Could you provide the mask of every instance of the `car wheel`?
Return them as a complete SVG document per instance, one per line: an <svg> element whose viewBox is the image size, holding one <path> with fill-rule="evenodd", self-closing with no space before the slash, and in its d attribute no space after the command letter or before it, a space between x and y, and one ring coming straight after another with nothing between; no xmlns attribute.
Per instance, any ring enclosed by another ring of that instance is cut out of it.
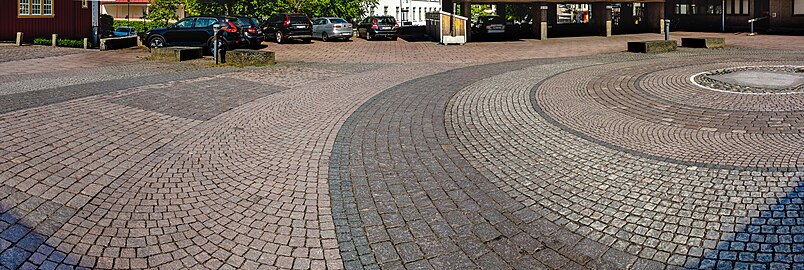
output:
<svg viewBox="0 0 804 270"><path fill-rule="evenodd" d="M322 41L326 42L329 41L328 35L327 32L322 32L321 37L322 37Z"/></svg>
<svg viewBox="0 0 804 270"><path fill-rule="evenodd" d="M349 39L351 38L347 37L342 39L344 40L342 41L347 42L351 40Z"/></svg>
<svg viewBox="0 0 804 270"><path fill-rule="evenodd" d="M396 41L398 39L396 36L394 37L391 38L392 41Z"/></svg>
<svg viewBox="0 0 804 270"><path fill-rule="evenodd" d="M282 31L277 31L275 34L275 38L277 43L284 43L284 38L282 33L280 32Z"/></svg>
<svg viewBox="0 0 804 270"><path fill-rule="evenodd" d="M149 40L148 44L150 48L156 48L163 47L165 46L165 42L164 38L160 37L154 37Z"/></svg>
<svg viewBox="0 0 804 270"><path fill-rule="evenodd" d="M225 41L220 39L216 42L218 42L218 47L220 51L225 51L227 50ZM210 40L208 43L209 50L212 54L214 56L216 52L215 51L214 40Z"/></svg>

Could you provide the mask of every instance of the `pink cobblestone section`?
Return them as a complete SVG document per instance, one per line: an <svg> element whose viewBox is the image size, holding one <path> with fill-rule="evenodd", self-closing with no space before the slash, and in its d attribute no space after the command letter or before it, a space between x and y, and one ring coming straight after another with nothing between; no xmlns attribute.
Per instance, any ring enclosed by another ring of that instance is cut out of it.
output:
<svg viewBox="0 0 804 270"><path fill-rule="evenodd" d="M110 102L118 98L153 90L193 83L188 81L148 86L0 115L0 182L23 193L75 209L76 213L44 243L56 251L39 249L33 258L59 252L67 254L73 264L86 267L109 268L153 268L178 269L195 267L256 269L261 268L342 268L329 202L327 179L328 158L335 135L344 119L363 101L384 89L407 80L448 69L445 65L389 66L355 74L342 74L310 68L260 68L217 76L221 78L251 78L267 87L273 85L292 87L243 105L205 121L167 115ZM4 200L4 208L15 208L20 202ZM323 81L308 78L333 78Z"/></svg>

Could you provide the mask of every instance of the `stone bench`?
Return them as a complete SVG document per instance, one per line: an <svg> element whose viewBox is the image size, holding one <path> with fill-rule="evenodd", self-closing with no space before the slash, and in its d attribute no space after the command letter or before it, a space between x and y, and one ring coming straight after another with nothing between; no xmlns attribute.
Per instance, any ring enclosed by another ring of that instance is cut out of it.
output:
<svg viewBox="0 0 804 270"><path fill-rule="evenodd" d="M725 48L725 38L702 37L700 38L682 38L681 43L682 47L699 48Z"/></svg>
<svg viewBox="0 0 804 270"><path fill-rule="evenodd" d="M660 53L674 51L677 49L677 42L674 40L655 40L649 41L628 42L628 51L638 53Z"/></svg>
<svg viewBox="0 0 804 270"><path fill-rule="evenodd" d="M118 37L106 38L100 39L100 50L102 51L118 49L134 47L138 46L138 36L129 36L125 37Z"/></svg>
<svg viewBox="0 0 804 270"><path fill-rule="evenodd" d="M275 52L247 49L234 49L236 50L226 51L226 63L241 66L252 66L267 65L271 65L275 64Z"/></svg>
<svg viewBox="0 0 804 270"><path fill-rule="evenodd" d="M150 54L149 59L153 60L170 61L184 61L201 58L203 57L203 49L200 47L163 47L161 48L152 48Z"/></svg>

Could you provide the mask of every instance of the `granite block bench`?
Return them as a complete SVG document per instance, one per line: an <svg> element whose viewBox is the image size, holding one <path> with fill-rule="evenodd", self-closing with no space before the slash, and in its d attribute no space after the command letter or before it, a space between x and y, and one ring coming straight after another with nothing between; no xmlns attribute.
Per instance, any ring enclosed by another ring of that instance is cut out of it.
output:
<svg viewBox="0 0 804 270"><path fill-rule="evenodd" d="M677 49L677 42L674 40L654 40L650 41L646 41L628 42L628 51L638 53L660 53L674 51Z"/></svg>
<svg viewBox="0 0 804 270"><path fill-rule="evenodd" d="M184 61L201 58L203 57L203 48L199 47L163 47L161 48L152 48L150 54L149 59L153 60L170 61Z"/></svg>
<svg viewBox="0 0 804 270"><path fill-rule="evenodd" d="M682 47L699 48L725 48L725 38L701 37L699 38L682 38L681 43Z"/></svg>

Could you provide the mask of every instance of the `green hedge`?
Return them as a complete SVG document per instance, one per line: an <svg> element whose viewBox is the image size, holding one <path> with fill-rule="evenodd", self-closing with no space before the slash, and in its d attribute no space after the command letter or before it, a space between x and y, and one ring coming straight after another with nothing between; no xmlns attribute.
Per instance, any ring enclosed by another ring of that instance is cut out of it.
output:
<svg viewBox="0 0 804 270"><path fill-rule="evenodd" d="M170 24L163 21L136 21L118 20L114 20L114 29L120 26L130 26L134 28L139 33L144 34L148 30L154 28L159 28L166 27Z"/></svg>
<svg viewBox="0 0 804 270"><path fill-rule="evenodd" d="M83 48L84 45L83 40L63 39L57 39L57 46L64 47L68 47ZM36 38L33 40L33 44L38 45L48 45L48 46L52 45L52 39L48 38Z"/></svg>
<svg viewBox="0 0 804 270"><path fill-rule="evenodd" d="M83 48L84 45L83 40L62 39L61 39L58 39L57 41L57 45L63 47L68 47Z"/></svg>
<svg viewBox="0 0 804 270"><path fill-rule="evenodd" d="M52 45L52 41L51 39L43 38L35 38L33 41L34 44L37 45Z"/></svg>

